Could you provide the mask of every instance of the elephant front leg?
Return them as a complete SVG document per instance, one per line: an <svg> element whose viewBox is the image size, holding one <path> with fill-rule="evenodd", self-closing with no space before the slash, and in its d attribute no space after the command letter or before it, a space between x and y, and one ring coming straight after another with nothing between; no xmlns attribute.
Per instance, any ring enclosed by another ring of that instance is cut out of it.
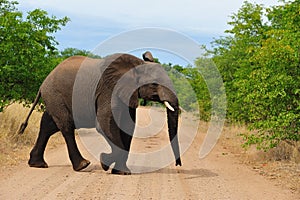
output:
<svg viewBox="0 0 300 200"><path fill-rule="evenodd" d="M112 170L112 174L129 175L131 173L126 163L128 159L129 152L132 139L132 135L134 131L136 116L136 109L130 108L128 109L126 106L126 109L119 110L119 112L115 111L113 116L108 124L110 124L109 133L108 131L104 131L109 144L110 144L112 151L113 152L109 154L103 153L100 156L100 160L102 168L107 171L112 163L116 163L115 164Z"/></svg>
<svg viewBox="0 0 300 200"><path fill-rule="evenodd" d="M126 175L130 175L131 173L131 172L127 166L126 164L128 157L128 152L123 149L120 148L113 144L111 145L112 149L112 153L108 154L104 153L101 153L100 157L100 161L102 168L106 171L107 171L112 163L116 163L111 171L112 174Z"/></svg>
<svg viewBox="0 0 300 200"><path fill-rule="evenodd" d="M126 164L128 159L132 138L133 133L134 131L136 119L136 109L128 107L126 107L126 108L122 110L119 124L120 134L121 141L123 146L114 150L117 152L117 159L114 167L112 170L112 174L119 174L124 175L131 174L130 170L129 169Z"/></svg>

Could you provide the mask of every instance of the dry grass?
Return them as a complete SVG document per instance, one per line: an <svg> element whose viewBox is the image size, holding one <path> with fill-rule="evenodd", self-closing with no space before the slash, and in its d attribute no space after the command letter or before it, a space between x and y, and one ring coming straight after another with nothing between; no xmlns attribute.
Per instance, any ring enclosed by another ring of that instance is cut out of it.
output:
<svg viewBox="0 0 300 200"><path fill-rule="evenodd" d="M23 162L29 158L29 153L34 144L39 131L40 120L42 115L40 112L34 111L30 118L29 122L24 134L20 135L16 134L19 127L26 117L29 111L29 108L25 108L20 104L12 104L5 109L4 112L0 113L0 161L2 164L1 166L5 168L9 166L19 164L17 163ZM61 136L57 134L51 138L48 147L52 148L62 143L63 141Z"/></svg>
<svg viewBox="0 0 300 200"><path fill-rule="evenodd" d="M248 165L252 167L253 170L269 179L275 180L286 187L293 190L295 192L300 193L300 142L292 144L292 145L285 142L280 143L277 147L265 152L261 150L257 150L255 146L245 149L241 147L244 141L239 135L242 133L247 133L248 131L245 127L235 126L226 126L221 136L220 141L223 147L227 149L237 157L238 157L241 162Z"/></svg>

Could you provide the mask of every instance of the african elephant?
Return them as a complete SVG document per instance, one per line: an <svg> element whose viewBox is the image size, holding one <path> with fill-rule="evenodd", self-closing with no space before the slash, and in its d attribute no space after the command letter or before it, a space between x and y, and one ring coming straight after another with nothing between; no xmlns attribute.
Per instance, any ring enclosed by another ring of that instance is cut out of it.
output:
<svg viewBox="0 0 300 200"><path fill-rule="evenodd" d="M164 103L166 105L169 136L176 162L176 166L181 164L180 153L177 134L179 106L177 97L171 82L161 65L150 62L146 62L134 56L127 54L115 54L101 59L96 59L80 56L74 56L67 59L61 63L49 74L41 85L32 107L25 121L21 126L19 130L20 135L24 132L31 114L41 96L46 108L41 120L39 133L35 144L30 153L30 158L28 163L30 167L47 168L48 166L44 159L44 151L50 136L59 131L61 131L66 142L69 156L74 170L79 171L87 167L90 163L88 160L84 159L78 149L75 139L74 130L81 128L94 128L105 137L111 147L112 151L110 154L102 153L100 156L101 167L107 172L111 164L115 163L111 172L114 174L122 174L126 175L131 173L126 164L127 161L136 120L136 110L138 106L138 98Z"/></svg>

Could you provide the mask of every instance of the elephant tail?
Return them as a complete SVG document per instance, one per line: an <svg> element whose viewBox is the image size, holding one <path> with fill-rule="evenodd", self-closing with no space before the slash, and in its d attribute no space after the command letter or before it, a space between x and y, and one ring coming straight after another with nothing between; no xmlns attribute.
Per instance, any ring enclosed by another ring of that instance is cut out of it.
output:
<svg viewBox="0 0 300 200"><path fill-rule="evenodd" d="M23 134L28 124L28 121L35 107L38 103L41 96L41 94L40 90L39 90L32 106L25 120L21 125L17 132L17 134Z"/></svg>

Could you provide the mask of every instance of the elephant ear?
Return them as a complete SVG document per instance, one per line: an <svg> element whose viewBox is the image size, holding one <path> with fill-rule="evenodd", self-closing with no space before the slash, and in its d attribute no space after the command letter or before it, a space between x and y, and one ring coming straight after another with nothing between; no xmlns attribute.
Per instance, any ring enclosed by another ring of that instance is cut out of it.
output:
<svg viewBox="0 0 300 200"><path fill-rule="evenodd" d="M123 104L132 108L137 108L138 106L138 91L136 71L135 68L133 68L127 72L123 75L121 76L114 88L112 98L112 103L114 104L118 104L119 101L123 102Z"/></svg>
<svg viewBox="0 0 300 200"><path fill-rule="evenodd" d="M142 56L144 61L153 62L154 62L154 59L151 53L152 52L146 51Z"/></svg>

